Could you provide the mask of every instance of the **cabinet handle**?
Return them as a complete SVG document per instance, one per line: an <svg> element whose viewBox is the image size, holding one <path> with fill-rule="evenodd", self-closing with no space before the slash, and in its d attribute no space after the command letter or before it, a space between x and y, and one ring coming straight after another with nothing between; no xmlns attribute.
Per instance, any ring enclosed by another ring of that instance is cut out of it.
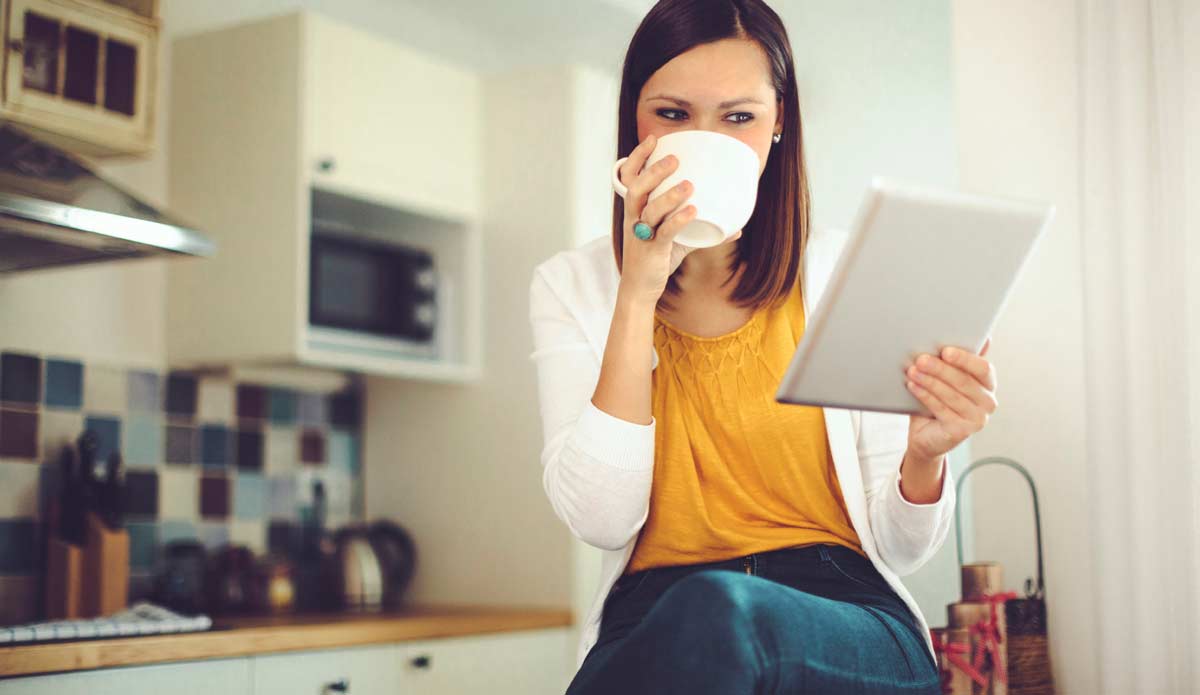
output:
<svg viewBox="0 0 1200 695"><path fill-rule="evenodd" d="M319 160L317 166L319 171L326 173L332 172L335 167L335 160L330 157L326 157Z"/></svg>
<svg viewBox="0 0 1200 695"><path fill-rule="evenodd" d="M426 669L430 667L431 659L428 655L422 655L413 658L410 663L416 668Z"/></svg>
<svg viewBox="0 0 1200 695"><path fill-rule="evenodd" d="M349 693L349 682L347 678L343 678L326 684L322 691L322 695L325 695L329 693Z"/></svg>
<svg viewBox="0 0 1200 695"><path fill-rule="evenodd" d="M19 39L11 39L8 44L11 51L18 53L24 53L24 44L22 40L18 38Z"/></svg>

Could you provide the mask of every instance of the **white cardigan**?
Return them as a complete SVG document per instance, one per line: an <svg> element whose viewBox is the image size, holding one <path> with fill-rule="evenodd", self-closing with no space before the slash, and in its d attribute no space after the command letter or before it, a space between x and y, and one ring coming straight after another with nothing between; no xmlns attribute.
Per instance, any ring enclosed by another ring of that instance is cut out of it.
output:
<svg viewBox="0 0 1200 695"><path fill-rule="evenodd" d="M612 416L591 403L614 310L620 278L607 234L574 249L560 251L535 267L530 288L530 316L543 429L543 486L555 513L578 539L603 550L600 586L585 621L577 654L577 670L597 640L603 602L626 566L648 512L654 463L655 421L645 426ZM909 415L822 407L833 460L850 519L868 557L917 618L933 655L927 622L899 577L918 570L941 546L952 522L955 494L949 468L943 457L943 484L939 501L916 505L902 498L899 486L899 466L907 445ZM805 254L804 315L817 303L847 235L841 230L823 230L812 233ZM651 345L652 369L658 365L658 354Z"/></svg>

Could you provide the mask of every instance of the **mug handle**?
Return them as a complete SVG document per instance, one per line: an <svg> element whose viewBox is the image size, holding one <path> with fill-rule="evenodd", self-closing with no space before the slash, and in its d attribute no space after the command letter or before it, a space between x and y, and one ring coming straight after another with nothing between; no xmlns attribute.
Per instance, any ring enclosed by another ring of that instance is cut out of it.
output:
<svg viewBox="0 0 1200 695"><path fill-rule="evenodd" d="M620 197L625 198L627 194L627 187L620 181L619 174L619 169L628 158L629 157L622 157L615 162L612 171L612 185L614 190Z"/></svg>

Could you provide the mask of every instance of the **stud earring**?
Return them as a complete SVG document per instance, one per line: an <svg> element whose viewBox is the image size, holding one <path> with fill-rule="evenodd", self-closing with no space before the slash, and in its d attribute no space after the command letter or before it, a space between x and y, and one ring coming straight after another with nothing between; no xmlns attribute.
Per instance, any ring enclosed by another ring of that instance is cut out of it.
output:
<svg viewBox="0 0 1200 695"><path fill-rule="evenodd" d="M781 133L775 133L772 139L774 143L779 143L781 139L782 135Z"/></svg>

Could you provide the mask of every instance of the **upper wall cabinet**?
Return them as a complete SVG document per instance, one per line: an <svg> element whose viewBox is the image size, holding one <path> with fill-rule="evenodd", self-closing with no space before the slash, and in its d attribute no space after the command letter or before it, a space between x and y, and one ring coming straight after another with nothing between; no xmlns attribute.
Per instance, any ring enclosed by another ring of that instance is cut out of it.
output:
<svg viewBox="0 0 1200 695"><path fill-rule="evenodd" d="M481 359L481 82L475 74L308 11L180 38L173 43L170 115L169 201L180 216L205 229L219 247L217 255L200 263L169 268L168 356L173 366L300 364L377 374L450 381L470 380L479 376Z"/></svg>
<svg viewBox="0 0 1200 695"><path fill-rule="evenodd" d="M74 151L97 156L147 153L152 149L154 96L159 26L152 7L129 2L117 4L95 0L8 0L4 19L3 88L0 97L0 118L21 124L45 138Z"/></svg>

